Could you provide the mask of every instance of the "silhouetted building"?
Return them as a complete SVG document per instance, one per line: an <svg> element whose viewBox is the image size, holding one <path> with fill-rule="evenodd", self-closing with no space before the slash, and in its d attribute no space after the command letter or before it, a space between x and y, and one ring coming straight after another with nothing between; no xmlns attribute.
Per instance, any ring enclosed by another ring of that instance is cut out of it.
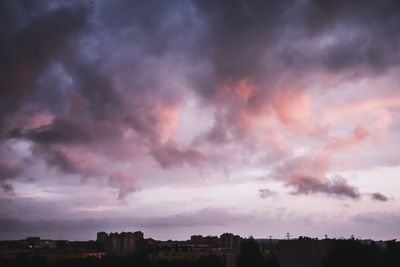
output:
<svg viewBox="0 0 400 267"><path fill-rule="evenodd" d="M104 232L97 233L97 241L103 244L106 255L126 256L127 255L136 254L140 251L145 247L146 243L143 237L143 233L139 231L132 233L133 232L112 233L108 234Z"/></svg>
<svg viewBox="0 0 400 267"><path fill-rule="evenodd" d="M231 233L225 233L220 236L221 242L221 246L223 247L238 248L240 247L240 243L241 239L240 236L236 235L234 235Z"/></svg>
<svg viewBox="0 0 400 267"><path fill-rule="evenodd" d="M205 242L204 237L201 235L193 235L192 237L191 235L190 243L193 244L204 244Z"/></svg>
<svg viewBox="0 0 400 267"><path fill-rule="evenodd" d="M204 236L205 244L206 244L211 247L220 247L221 245L221 239L216 236L206 236L205 238Z"/></svg>
<svg viewBox="0 0 400 267"><path fill-rule="evenodd" d="M97 235L97 240L95 241L99 242L103 242L108 238L108 234L105 232L98 232Z"/></svg>
<svg viewBox="0 0 400 267"><path fill-rule="evenodd" d="M292 240L280 240L278 244L279 258L279 267L290 267L294 266L299 267L321 267L323 259L326 257L329 250L332 246L332 243L326 240L319 240L308 238L304 239Z"/></svg>
<svg viewBox="0 0 400 267"><path fill-rule="evenodd" d="M25 239L26 242L30 248L38 248L39 246L40 241L40 237L29 237Z"/></svg>

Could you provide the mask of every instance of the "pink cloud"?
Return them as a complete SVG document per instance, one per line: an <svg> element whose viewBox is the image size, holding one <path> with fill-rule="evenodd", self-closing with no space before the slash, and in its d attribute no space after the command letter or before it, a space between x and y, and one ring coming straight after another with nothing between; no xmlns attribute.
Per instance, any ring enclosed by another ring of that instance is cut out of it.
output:
<svg viewBox="0 0 400 267"><path fill-rule="evenodd" d="M369 133L365 126L357 125L349 135L345 136L329 137L326 146L319 152L314 151L314 153L295 157L291 159L287 159L284 163L276 168L274 172L274 177L278 179L286 181L286 185L296 188L295 194L324 193L330 195L346 196L352 198L359 198L360 195L356 187L347 184L346 180L342 177L337 176L331 179L327 178L327 174L331 169L336 156L362 144L369 135Z"/></svg>
<svg viewBox="0 0 400 267"><path fill-rule="evenodd" d="M85 177L95 176L103 171L98 163L95 158L96 156L82 147L74 146L56 145L52 145L52 146L45 148L38 146L34 148L34 153L39 153L44 155L46 161L49 166L57 168L66 173L71 174L75 174L82 175Z"/></svg>
<svg viewBox="0 0 400 267"><path fill-rule="evenodd" d="M157 120L157 128L161 144L163 144L174 137L178 125L181 117L181 111L182 107L179 105L160 105L155 108L153 112Z"/></svg>
<svg viewBox="0 0 400 267"><path fill-rule="evenodd" d="M327 108L322 118L323 123L331 126L332 127L337 127L346 122L356 122L368 124L372 131L371 133L376 140L383 142L385 138L387 129L392 123L398 119L392 109L400 107L400 97L396 94L389 97L372 97L372 96L365 100L356 100L346 104L336 105Z"/></svg>

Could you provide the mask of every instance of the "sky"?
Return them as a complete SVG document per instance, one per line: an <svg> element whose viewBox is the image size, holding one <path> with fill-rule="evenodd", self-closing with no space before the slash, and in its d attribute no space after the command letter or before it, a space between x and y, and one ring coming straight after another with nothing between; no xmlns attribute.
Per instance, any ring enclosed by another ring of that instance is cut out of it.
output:
<svg viewBox="0 0 400 267"><path fill-rule="evenodd" d="M5 0L0 4L0 239L19 239L32 236L51 239L94 240L97 232L143 231L145 236L163 240L189 239L192 234L215 235L230 232L244 236L283 238L289 232L291 236L371 238L381 240L400 238L400 3L396 0L323 1L313 0L270 1L252 0L100 1L39 1Z"/></svg>

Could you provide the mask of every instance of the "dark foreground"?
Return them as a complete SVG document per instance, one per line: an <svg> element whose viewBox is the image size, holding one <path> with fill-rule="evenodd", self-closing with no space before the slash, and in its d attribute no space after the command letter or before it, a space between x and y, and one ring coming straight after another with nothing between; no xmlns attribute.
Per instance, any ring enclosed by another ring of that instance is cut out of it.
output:
<svg viewBox="0 0 400 267"><path fill-rule="evenodd" d="M284 267L288 266L301 267L340 267L355 266L370 267L368 266L396 267L400 266L400 243L395 240L378 243L373 242L365 243L353 239L341 240L317 240L308 238L295 240L290 240L284 241L283 245L278 246L276 253L272 253L267 257L261 253L259 245L254 239L250 238L242 241L240 245L240 254L236 257L235 261L232 265L236 267L274 267L279 266ZM187 260L183 259L179 260L153 260L149 258L148 254L144 253L140 255L123 257L109 256L59 260L50 264L45 257L36 256L32 257L21 254L16 257L7 259L0 259L0 267L17 267L22 266L26 267L37 266L50 267L54 266L99 267L176 267L226 267L227 263L219 257L214 255L204 256L196 260ZM324 248L325 253L321 254L322 249L320 247Z"/></svg>

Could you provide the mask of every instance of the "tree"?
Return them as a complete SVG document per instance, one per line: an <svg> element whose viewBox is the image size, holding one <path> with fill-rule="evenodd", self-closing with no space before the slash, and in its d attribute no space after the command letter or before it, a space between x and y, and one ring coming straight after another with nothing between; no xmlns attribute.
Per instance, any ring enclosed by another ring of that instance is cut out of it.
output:
<svg viewBox="0 0 400 267"><path fill-rule="evenodd" d="M241 244L240 245L240 254L237 258L237 262L236 263L237 267L259 267L264 266L262 267L273 266L277 266L277 261L275 256L274 258L274 254L271 258L266 258L262 255L258 244L254 239L255 238L251 237L250 238L242 240Z"/></svg>

